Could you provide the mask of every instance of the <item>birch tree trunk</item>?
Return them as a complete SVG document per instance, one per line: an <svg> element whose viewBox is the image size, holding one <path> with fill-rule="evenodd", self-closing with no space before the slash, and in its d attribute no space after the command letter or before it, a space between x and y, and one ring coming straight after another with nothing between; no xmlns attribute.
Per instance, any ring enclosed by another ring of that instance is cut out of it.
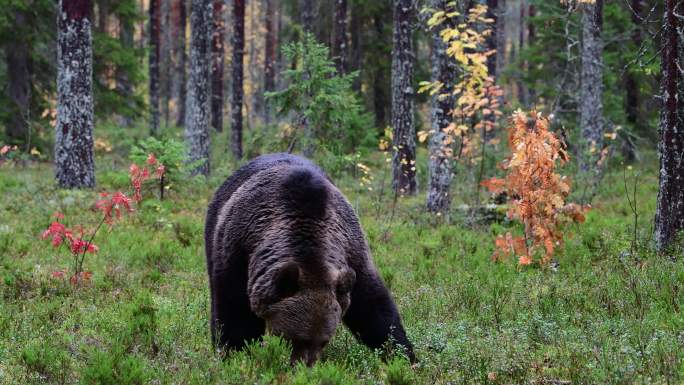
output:
<svg viewBox="0 0 684 385"><path fill-rule="evenodd" d="M348 45L347 40L347 13L348 9L347 0L335 0L335 9L333 27L333 41L332 52L336 65L338 74L344 74L348 71L347 56L347 49Z"/></svg>
<svg viewBox="0 0 684 385"><path fill-rule="evenodd" d="M59 4L58 17L58 73L57 86L58 92L55 143L55 165L56 179L60 187L72 188L95 187L95 178L93 152L93 109L92 86L92 41L91 37L92 19L92 5L90 0L61 0Z"/></svg>
<svg viewBox="0 0 684 385"><path fill-rule="evenodd" d="M187 90L187 101L185 127L185 137L189 153L189 159L191 163L199 162L192 174L198 174L208 175L210 171L209 154L210 139L209 134L209 128L210 56L209 51L212 14L212 0L192 0L191 5L191 12L190 19L191 27L189 76Z"/></svg>
<svg viewBox="0 0 684 385"><path fill-rule="evenodd" d="M456 78L456 64L446 53L447 47L440 35L441 31L447 28L453 28L455 23L451 18L432 29L433 36L432 57L432 80L442 83L443 95L437 94L432 97L431 106L432 110L431 117L431 128L432 132L429 138L428 149L428 161L429 181L427 199L427 208L429 212L445 216L449 213L451 199L450 190L453 168L452 159L446 151L449 147L445 140L447 136L443 130L452 123L451 111L455 102L452 92ZM447 0L432 0L432 9L448 12L452 11L447 6Z"/></svg>
<svg viewBox="0 0 684 385"><path fill-rule="evenodd" d="M393 23L392 76L391 84L392 92L392 109L391 118L393 130L393 188L398 194L407 195L414 195L416 191L415 166L415 150L414 101L415 96L412 84L415 54L413 50L412 31L414 17L413 0L394 0Z"/></svg>
<svg viewBox="0 0 684 385"><path fill-rule="evenodd" d="M581 132L580 145L580 171L587 176L586 183L592 185L598 173L597 161L602 148L604 131L603 122L602 92L603 88L603 78L602 74L603 66L602 56L603 46L601 35L603 12L603 0L597 0L593 3L584 3L582 10L582 37L581 60L580 113L580 128Z"/></svg>
<svg viewBox="0 0 684 385"><path fill-rule="evenodd" d="M149 3L149 92L150 114L150 131L152 136L157 136L159 132L159 120L160 114L159 110L160 102L160 46L160 0L150 0Z"/></svg>
<svg viewBox="0 0 684 385"><path fill-rule="evenodd" d="M660 159L660 180L655 219L655 237L657 248L660 252L665 252L672 247L684 228L684 81L681 70L684 66L684 37L681 28L682 22L678 18L684 11L684 3L680 0L666 0L664 20L665 26L662 41L662 90L663 102L660 120L660 139L658 148Z"/></svg>
<svg viewBox="0 0 684 385"><path fill-rule="evenodd" d="M244 97L243 80L244 39L245 0L233 0L233 34L232 41L233 45L232 74L232 96L231 119L231 149L233 154L236 159L242 158L242 142L243 120L242 110Z"/></svg>
<svg viewBox="0 0 684 385"><path fill-rule="evenodd" d="M223 0L213 0L213 9L212 52L211 80L212 85L211 90L212 94L211 99L211 111L212 127L219 132L223 132L223 82L224 60L224 34L223 11Z"/></svg>
<svg viewBox="0 0 684 385"><path fill-rule="evenodd" d="M26 151L30 151L29 144L29 120L31 83L30 64L30 44L29 39L18 36L8 40L5 49L5 55L8 77L8 87L7 91L11 104L9 108L11 112L6 129L7 136L12 144L22 143L27 146ZM26 22L26 14L21 10L17 9L14 13L15 21L18 25L24 25Z"/></svg>
<svg viewBox="0 0 684 385"><path fill-rule="evenodd" d="M186 0L176 0L179 8L178 45L178 60L176 70L176 76L179 86L177 100L178 111L177 112L177 121L176 125L179 127L183 127L185 123L186 113L186 98L187 88L186 69L187 55L186 44L187 22L187 7Z"/></svg>

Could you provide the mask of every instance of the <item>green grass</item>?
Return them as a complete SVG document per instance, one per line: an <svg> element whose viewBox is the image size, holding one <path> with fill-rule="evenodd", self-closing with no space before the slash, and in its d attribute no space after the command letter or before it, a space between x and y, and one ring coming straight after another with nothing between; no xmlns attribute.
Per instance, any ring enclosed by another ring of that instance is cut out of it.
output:
<svg viewBox="0 0 684 385"><path fill-rule="evenodd" d="M85 260L86 269L93 272L92 283L76 289L49 276L52 271L69 268L69 258L39 238L54 211L64 212L69 223L95 224L99 215L90 209L96 192L56 190L52 181L52 167L46 163L0 167L0 384L394 384L561 384L616 384L633 383L674 384L684 382L684 268L682 261L659 257L650 252L650 231L658 182L653 160L645 162L637 192L640 218L638 250L630 254L632 215L624 194L621 168L607 174L586 223L566 228L567 242L557 255L558 268L518 267L514 262L494 263L490 260L494 236L517 227L509 223L467 226L456 215L447 226L422 213L423 196L401 200L393 211L389 194L380 197L382 176L380 159L375 164L375 191L364 193L350 175L335 178L359 212L380 272L395 298L420 362L414 369L398 356L387 361L356 342L342 326L315 367L289 366L288 344L274 338L223 358L211 348L208 325L208 289L203 250L203 217L209 197L233 167L223 161L212 179L187 181L169 194L169 200L147 199L137 213L100 232L95 242L101 250ZM98 156L98 189L122 188L126 182L126 160L110 154ZM464 196L472 185L465 176L457 185L457 196Z"/></svg>

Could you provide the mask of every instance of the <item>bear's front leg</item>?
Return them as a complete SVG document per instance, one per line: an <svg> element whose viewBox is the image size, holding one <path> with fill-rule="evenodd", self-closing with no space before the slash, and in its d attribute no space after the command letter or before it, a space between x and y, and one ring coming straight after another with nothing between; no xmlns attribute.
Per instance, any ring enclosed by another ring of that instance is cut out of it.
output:
<svg viewBox="0 0 684 385"><path fill-rule="evenodd" d="M251 310L247 292L247 264L236 258L230 266L214 266L210 274L211 304L211 332L213 345L220 348L239 349L245 346L248 342L261 338L265 331L264 321L256 316Z"/></svg>
<svg viewBox="0 0 684 385"><path fill-rule="evenodd" d="M412 346L407 337L396 306L382 280L375 271L357 272L356 283L352 291L350 305L343 319L344 323L361 342L373 349L382 348L385 343L390 341L397 347L403 350L413 364L417 362Z"/></svg>

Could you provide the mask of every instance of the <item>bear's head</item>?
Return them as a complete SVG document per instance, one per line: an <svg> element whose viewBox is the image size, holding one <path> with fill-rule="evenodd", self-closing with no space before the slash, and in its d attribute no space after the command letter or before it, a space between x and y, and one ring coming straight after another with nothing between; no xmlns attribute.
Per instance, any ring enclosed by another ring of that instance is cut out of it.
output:
<svg viewBox="0 0 684 385"><path fill-rule="evenodd" d="M269 332L282 337L291 343L293 350L291 359L293 363L299 360L310 366L319 358L322 350L334 335L337 327L350 304L350 294L356 279L354 271L346 267L325 269L315 273L307 272L294 262L288 262L279 267L274 274L269 299L258 315L264 319Z"/></svg>

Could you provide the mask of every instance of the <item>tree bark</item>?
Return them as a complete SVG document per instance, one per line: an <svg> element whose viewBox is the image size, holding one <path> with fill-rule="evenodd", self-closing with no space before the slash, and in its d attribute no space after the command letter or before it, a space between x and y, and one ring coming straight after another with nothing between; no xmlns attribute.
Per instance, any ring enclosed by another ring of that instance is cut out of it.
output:
<svg viewBox="0 0 684 385"><path fill-rule="evenodd" d="M520 17L519 35L518 44L518 55L522 57L523 50L526 43L525 39L526 31L526 21L525 23L526 16L527 0L521 0L519 17ZM527 87L520 77L517 82L519 95L518 95L520 103L526 107L529 103L529 98L528 91ZM522 69L523 73L527 73L527 62L521 60Z"/></svg>
<svg viewBox="0 0 684 385"><path fill-rule="evenodd" d="M352 71L360 71L361 67L362 54L361 33L361 23L360 8L351 8L350 26L351 34L351 41L350 66ZM354 80L352 87L353 91L359 92L361 88L361 76L357 76Z"/></svg>
<svg viewBox="0 0 684 385"><path fill-rule="evenodd" d="M5 49L5 56L8 76L8 95L11 103L10 108L10 116L7 124L6 131L10 143L15 144L23 143L27 146L26 151L29 151L29 122L31 82L30 65L30 42L26 39L20 36L8 40ZM17 9L14 13L15 21L18 25L24 25L26 22L26 14L21 10Z"/></svg>
<svg viewBox="0 0 684 385"><path fill-rule="evenodd" d="M232 89L231 126L231 149L233 154L236 159L242 158L242 142L243 120L242 110L244 97L243 80L244 39L245 0L233 0L233 35L232 39L233 47L232 72Z"/></svg>
<svg viewBox="0 0 684 385"><path fill-rule="evenodd" d="M277 35L275 29L275 10L278 5L274 3L278 0L265 0L266 11L265 16L265 25L266 29L265 44L264 78L264 92L274 92L276 88L275 74L276 76L276 67ZM264 121L267 125L270 123L271 113L268 102L265 102L264 107Z"/></svg>
<svg viewBox="0 0 684 385"><path fill-rule="evenodd" d="M486 39L486 43L488 50L496 50L498 47L498 36L499 32L498 28L499 12L499 0L486 0L487 10L487 17L495 21L489 25L491 29L491 34ZM489 75L495 77L497 76L497 55L490 55L487 59L487 66Z"/></svg>
<svg viewBox="0 0 684 385"><path fill-rule="evenodd" d="M187 22L187 9L186 0L176 0L179 8L179 30L177 44L178 42L178 60L176 70L176 76L179 86L177 100L178 111L177 112L177 121L176 125L179 127L183 127L185 123L186 113L186 96L187 90L186 69L187 55L186 44Z"/></svg>
<svg viewBox="0 0 684 385"><path fill-rule="evenodd" d="M131 127L133 124L133 119L131 115L135 108L132 98L133 98L133 87L126 71L121 68L117 68L115 73L116 79L116 86L118 91L127 107L128 111L124 114L121 114L118 119L121 125L125 127ZM132 18L128 16L124 17L119 16L119 40L121 47L127 50L134 50L134 36L135 26Z"/></svg>
<svg viewBox="0 0 684 385"><path fill-rule="evenodd" d="M428 159L429 181L427 200L427 208L429 212L445 216L449 214L451 200L450 189L453 172L452 158L446 151L449 147L446 141L447 135L443 130L452 123L451 111L455 103L455 99L452 92L456 79L457 67L455 63L446 53L447 46L439 34L446 28L453 28L455 24L453 17L432 29L432 80L441 82L443 93L434 95L431 102L432 111L431 116L431 128L432 132L429 138L428 149ZM452 11L447 5L447 0L432 0L432 9L448 12Z"/></svg>
<svg viewBox="0 0 684 385"><path fill-rule="evenodd" d="M149 90L150 116L150 132L152 136L157 136L159 132L160 104L160 15L160 0L150 0L149 3Z"/></svg>
<svg viewBox="0 0 684 385"><path fill-rule="evenodd" d="M603 46L601 35L603 12L603 0L596 0L595 3L584 3L582 10L582 45L581 52L580 121L581 138L580 149L580 169L582 173L593 176L586 182L594 184L591 179L598 174L599 169L596 164L603 145L603 135L604 131L603 122L602 94L603 88L603 63L602 58Z"/></svg>
<svg viewBox="0 0 684 385"><path fill-rule="evenodd" d="M211 69L212 87L211 107L212 115L212 127L219 132L223 132L223 83L224 61L224 34L223 11L223 0L213 0L213 20L212 43L212 65Z"/></svg>
<svg viewBox="0 0 684 385"><path fill-rule="evenodd" d="M212 0L192 0L191 5L191 12L190 19L191 27L189 76L187 90L187 101L185 127L185 136L189 153L189 163L198 163L192 173L208 175L210 171L209 152L210 139L209 130L210 56L210 37L212 14Z"/></svg>
<svg viewBox="0 0 684 385"><path fill-rule="evenodd" d="M164 119L164 128L169 127L170 115L170 104L172 95L172 85L173 49L172 51L173 44L171 38L171 0L162 0L161 9L161 14L163 17L163 23L160 23L160 35L163 36L160 47L162 47L160 57L161 61L160 65L161 71L160 81L161 89L161 98L162 112Z"/></svg>
<svg viewBox="0 0 684 385"><path fill-rule="evenodd" d="M640 102L639 87L636 74L634 70L628 70L625 77L625 89L626 93L625 104L625 109L627 121L634 128L640 128L639 104ZM635 49L639 49L643 41L641 31L641 21L640 16L642 9L642 0L631 0L631 7L632 13L631 17L633 25L632 39Z"/></svg>
<svg viewBox="0 0 684 385"><path fill-rule="evenodd" d="M407 195L414 195L416 191L415 164L415 151L414 102L415 96L412 83L414 68L414 57L412 37L412 30L414 19L413 0L394 0L393 25L392 80L392 101L393 155L392 161L393 169L393 188L398 194Z"/></svg>
<svg viewBox="0 0 684 385"><path fill-rule="evenodd" d="M55 165L56 179L60 187L72 188L95 187L95 178L93 152L93 109L92 86L92 40L91 36L92 20L92 4L90 0L61 0L59 4L58 21L58 72L57 87L58 91L56 132L55 137Z"/></svg>
<svg viewBox="0 0 684 385"><path fill-rule="evenodd" d="M384 129L387 124L387 111L388 113L386 70L379 62L374 65L369 66L373 72L373 103L375 119L375 126ZM376 37L380 42L384 37L384 31L385 27L384 20L382 15L375 15L373 19L374 23Z"/></svg>
<svg viewBox="0 0 684 385"><path fill-rule="evenodd" d="M682 77L681 69L684 65L684 37L679 29L682 23L678 18L684 11L684 5L681 0L666 0L664 20L665 25L662 41L662 82L663 102L660 120L660 139L659 143L660 169L660 177L655 220L655 237L657 249L661 252L666 252L673 247L684 229L684 81Z"/></svg>
<svg viewBox="0 0 684 385"><path fill-rule="evenodd" d="M348 45L347 40L347 13L348 9L347 0L335 0L335 7L333 29L334 38L333 39L332 53L336 63L337 73L344 74L348 71L347 55L348 57L347 49Z"/></svg>
<svg viewBox="0 0 684 385"><path fill-rule="evenodd" d="M313 0L300 0L300 5L301 9L300 9L302 24L303 29L305 33L309 33L313 34L313 21L314 13Z"/></svg>

